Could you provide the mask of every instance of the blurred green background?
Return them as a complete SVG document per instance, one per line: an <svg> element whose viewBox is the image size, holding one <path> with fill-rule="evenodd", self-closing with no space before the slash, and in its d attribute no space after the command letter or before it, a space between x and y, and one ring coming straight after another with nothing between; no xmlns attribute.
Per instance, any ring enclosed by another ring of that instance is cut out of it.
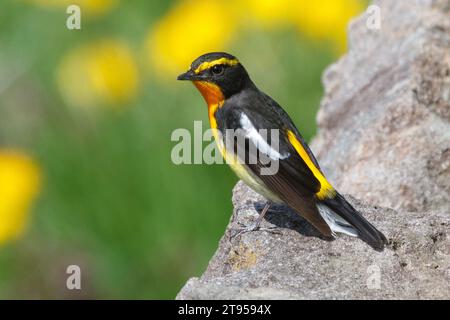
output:
<svg viewBox="0 0 450 320"><path fill-rule="evenodd" d="M201 274L215 250L232 212L231 193L237 179L226 165L174 165L171 161L171 132L177 128L185 128L193 132L193 120L202 120L206 130L208 123L205 103L192 85L175 81L176 75L186 70L190 62L203 52L223 50L235 54L246 67L257 85L285 108L308 140L314 135L316 113L322 93L320 77L325 67L345 52L345 35L347 20L364 10L365 1L340 0L308 1L267 0L221 1L214 0L148 1L91 0L77 1L55 0L24 0L20 1L2 1L0 5L0 298L145 298L172 299L189 277ZM80 265L82 273L82 290L67 290L66 285L66 267L71 264ZM81 7L81 30L68 30L66 7L73 2Z"/></svg>

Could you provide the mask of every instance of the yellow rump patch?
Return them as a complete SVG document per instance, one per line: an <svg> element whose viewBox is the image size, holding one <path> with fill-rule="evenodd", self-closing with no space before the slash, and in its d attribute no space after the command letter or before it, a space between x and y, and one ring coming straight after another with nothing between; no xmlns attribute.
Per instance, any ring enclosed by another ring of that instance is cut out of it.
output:
<svg viewBox="0 0 450 320"><path fill-rule="evenodd" d="M317 199L324 199L328 197L333 197L336 193L335 189L331 185L326 179L319 169L315 166L308 153L292 131L288 130L287 133L289 141L303 160L316 178L320 184L320 190L316 193Z"/></svg>
<svg viewBox="0 0 450 320"><path fill-rule="evenodd" d="M214 66L223 64L224 65L233 66L239 63L240 62L236 59L235 59L222 58L218 59L211 61L204 62L197 67L194 71L197 74Z"/></svg>

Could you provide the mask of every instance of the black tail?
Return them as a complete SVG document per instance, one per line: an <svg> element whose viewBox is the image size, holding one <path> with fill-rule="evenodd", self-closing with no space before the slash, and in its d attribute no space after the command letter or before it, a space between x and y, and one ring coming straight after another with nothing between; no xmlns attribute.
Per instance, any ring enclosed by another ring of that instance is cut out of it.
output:
<svg viewBox="0 0 450 320"><path fill-rule="evenodd" d="M331 199L327 199L320 201L326 205L356 229L357 229L359 238L368 244L373 248L378 251L382 251L387 243L387 238L370 223L341 195L338 192L335 197Z"/></svg>

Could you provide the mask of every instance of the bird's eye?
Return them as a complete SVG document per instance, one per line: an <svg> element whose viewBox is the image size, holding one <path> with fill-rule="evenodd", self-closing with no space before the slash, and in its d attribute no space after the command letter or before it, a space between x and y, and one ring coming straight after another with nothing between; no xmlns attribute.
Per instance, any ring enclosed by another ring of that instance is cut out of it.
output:
<svg viewBox="0 0 450 320"><path fill-rule="evenodd" d="M224 70L224 66L222 65L214 65L212 68L212 72L214 75L218 75L222 74Z"/></svg>

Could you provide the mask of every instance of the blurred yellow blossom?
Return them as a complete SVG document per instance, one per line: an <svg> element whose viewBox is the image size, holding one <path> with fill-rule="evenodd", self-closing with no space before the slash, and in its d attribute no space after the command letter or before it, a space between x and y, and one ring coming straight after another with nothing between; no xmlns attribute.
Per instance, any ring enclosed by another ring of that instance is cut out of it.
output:
<svg viewBox="0 0 450 320"><path fill-rule="evenodd" d="M184 0L178 2L151 30L147 39L147 49L153 65L161 75L171 77L188 67L189 63L198 56L206 52L223 50L230 41L237 36L240 29L251 26L253 21L264 27L271 28L277 28L281 26L296 26L300 32L313 39L322 40L331 40L340 54L346 47L346 27L351 17L355 16L364 10L366 0L323 0L319 1L301 0L231 0L226 2L214 0Z"/></svg>
<svg viewBox="0 0 450 320"><path fill-rule="evenodd" d="M346 39L347 25L350 19L360 13L364 10L364 1L358 0L324 0L318 1L298 0L296 6L292 11L294 22L302 33L314 39L322 40L329 39L333 41L339 52L343 52L346 48Z"/></svg>
<svg viewBox="0 0 450 320"><path fill-rule="evenodd" d="M40 170L36 163L26 155L19 152L7 150L0 150L0 244L20 236L26 225L31 205L33 201L36 197L40 188Z"/></svg>
<svg viewBox="0 0 450 320"><path fill-rule="evenodd" d="M97 43L87 45L71 50L63 59L57 72L57 81L62 95L68 104L78 106L88 107L104 105L119 106L124 106L126 102L136 95L138 86L138 70L130 49L124 43L113 40L104 40Z"/></svg>
<svg viewBox="0 0 450 320"><path fill-rule="evenodd" d="M264 27L270 27L283 26L291 22L292 10L297 1L289 0L234 0L234 4L240 15L243 24L246 25L249 21L249 17Z"/></svg>
<svg viewBox="0 0 450 320"><path fill-rule="evenodd" d="M82 14L86 14L89 16L98 16L104 14L108 12L117 5L118 0L26 0L26 1L37 5L46 8L64 8L72 4L80 6Z"/></svg>
<svg viewBox="0 0 450 320"><path fill-rule="evenodd" d="M228 42L232 39L236 30L236 17L233 10L227 1L219 0L186 0L178 3L152 28L148 36L146 46L147 52L152 62L162 76L172 77L181 71L187 69L194 58L206 52L223 50Z"/></svg>
<svg viewBox="0 0 450 320"><path fill-rule="evenodd" d="M323 0L319 1L301 0L236 0L240 9L244 15L244 20L249 15L253 17L264 26L274 27L276 26L293 24L297 26L299 31L312 39L321 40L332 40L340 53L346 48L346 37L347 25L350 19L363 11L366 4L365 0Z"/></svg>

